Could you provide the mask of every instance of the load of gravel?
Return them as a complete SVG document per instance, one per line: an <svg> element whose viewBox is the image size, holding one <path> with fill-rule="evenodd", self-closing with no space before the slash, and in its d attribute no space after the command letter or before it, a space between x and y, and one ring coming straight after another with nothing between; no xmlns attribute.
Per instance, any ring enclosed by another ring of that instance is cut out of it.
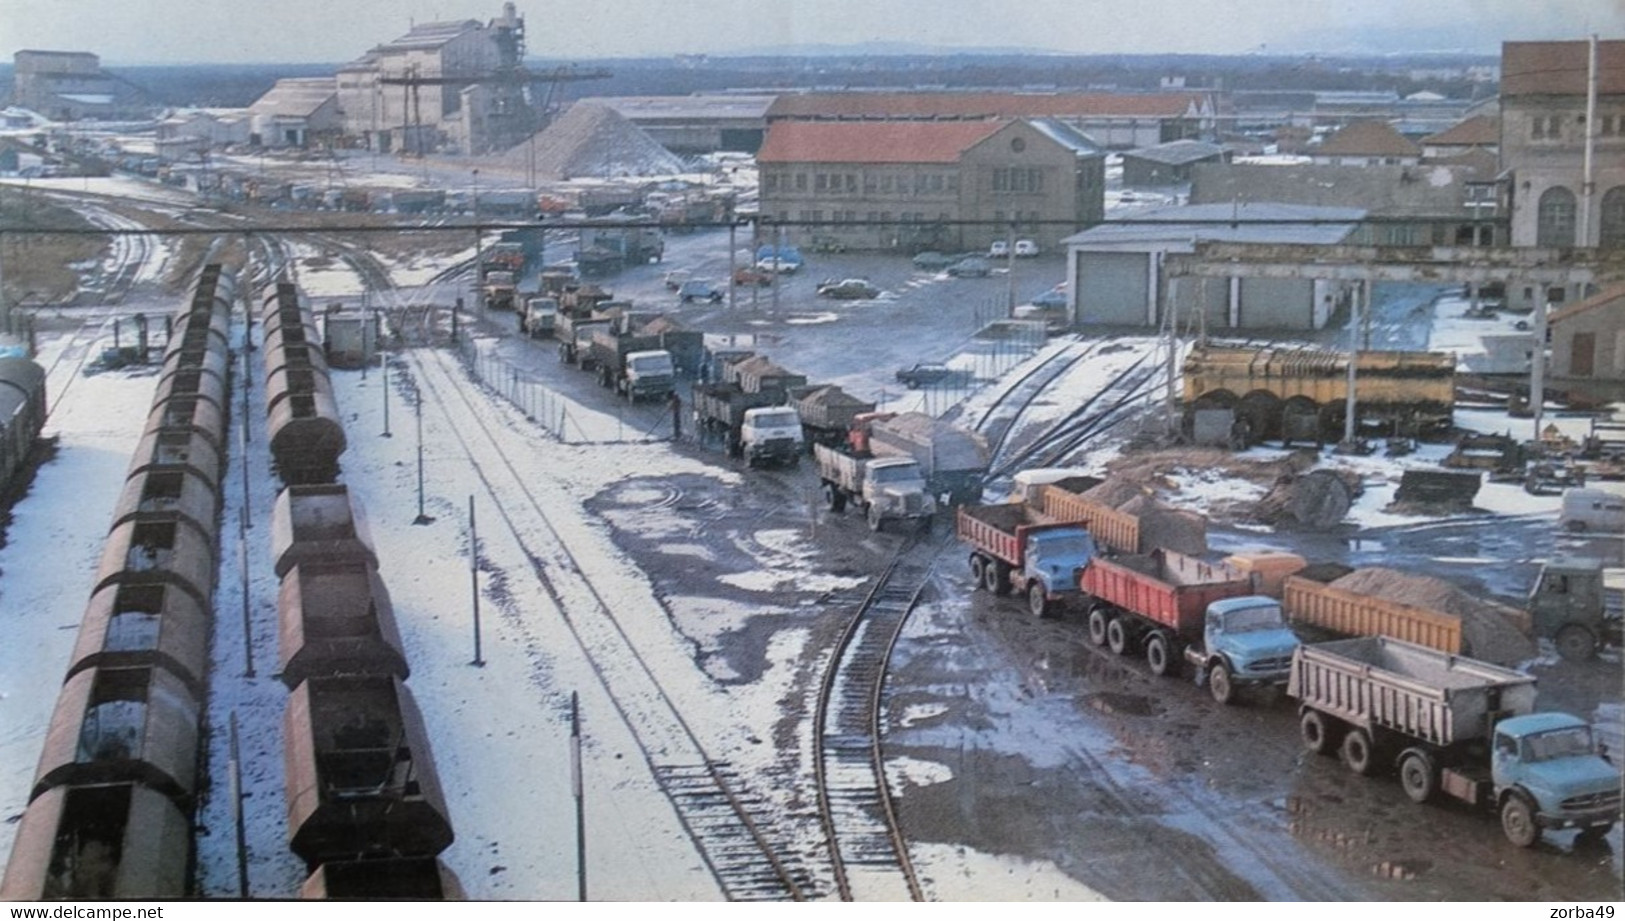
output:
<svg viewBox="0 0 1625 921"><path fill-rule="evenodd" d="M611 108L597 103L578 102L550 125L503 156L503 164L518 169L528 169L533 152L536 176L552 180L674 175L683 172L683 161L651 138L648 134Z"/></svg>
<svg viewBox="0 0 1625 921"><path fill-rule="evenodd" d="M1369 567L1356 570L1329 583L1337 588L1431 610L1461 619L1465 655L1503 665L1512 665L1532 659L1538 653L1535 644L1526 634L1530 618L1525 612L1497 602L1477 598L1446 581L1437 578L1405 574L1385 567Z"/></svg>

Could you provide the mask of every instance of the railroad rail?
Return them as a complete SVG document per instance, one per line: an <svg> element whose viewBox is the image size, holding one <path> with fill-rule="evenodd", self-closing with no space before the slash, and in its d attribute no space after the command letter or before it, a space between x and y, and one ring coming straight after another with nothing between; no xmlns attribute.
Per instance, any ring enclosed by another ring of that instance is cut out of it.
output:
<svg viewBox="0 0 1625 921"><path fill-rule="evenodd" d="M749 792L725 760L713 758L620 621L620 605L606 598L588 575L608 564L575 553L555 516L534 492L524 460L516 461L446 362L453 359L436 351L428 360L411 351L408 358L427 400L439 407L509 535L530 561L530 573L573 638L617 714L637 742L645 763L676 811L678 819L729 901L808 899L817 897L811 874L798 864L790 836L774 828L776 808Z"/></svg>
<svg viewBox="0 0 1625 921"><path fill-rule="evenodd" d="M906 891L909 900L925 900L898 822L885 772L880 727L882 694L889 658L906 619L915 607L931 571L930 565L907 564L900 553L876 582L840 638L821 686L814 726L815 768L819 809L841 899L849 902L860 896L876 900L896 900Z"/></svg>

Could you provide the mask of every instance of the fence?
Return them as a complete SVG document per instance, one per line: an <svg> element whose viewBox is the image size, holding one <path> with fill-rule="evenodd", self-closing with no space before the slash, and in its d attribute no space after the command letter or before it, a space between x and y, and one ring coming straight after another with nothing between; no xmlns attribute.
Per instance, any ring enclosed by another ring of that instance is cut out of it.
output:
<svg viewBox="0 0 1625 921"><path fill-rule="evenodd" d="M514 406L561 444L603 444L640 443L670 440L674 427L670 413L660 413L651 426L644 413L629 417L624 406L618 405L614 415L585 407L544 384L506 359L484 347L498 340L483 337L463 336L454 344L459 359L472 377Z"/></svg>

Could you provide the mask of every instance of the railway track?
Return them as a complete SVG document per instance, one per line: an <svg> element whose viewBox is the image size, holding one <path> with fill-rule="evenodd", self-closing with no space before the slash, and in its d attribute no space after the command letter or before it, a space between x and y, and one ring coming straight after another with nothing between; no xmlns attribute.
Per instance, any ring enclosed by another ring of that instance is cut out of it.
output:
<svg viewBox="0 0 1625 921"><path fill-rule="evenodd" d="M882 696L888 661L905 621L916 605L931 571L930 565L903 562L911 542L879 578L843 632L821 686L814 726L815 768L820 816L834 869L838 892L842 900L925 900L899 825L885 772L880 726Z"/></svg>
<svg viewBox="0 0 1625 921"><path fill-rule="evenodd" d="M676 810L679 821L729 900L804 900L818 896L811 874L798 864L789 836L775 827L777 809L750 790L727 762L712 756L621 621L634 613L622 609L635 602L611 600L594 583L592 573L611 571L616 562L584 556L571 548L570 523L558 519L533 491L525 462L518 461L455 376L460 372L443 353L407 355L425 397L441 411L507 533L530 561L530 576L568 630L623 724L635 739L650 772ZM635 614L647 615L645 604Z"/></svg>
<svg viewBox="0 0 1625 921"><path fill-rule="evenodd" d="M1140 370L1153 353L1147 350L1070 413L1054 423L1027 445L990 470L989 478L1002 476L1022 467L1053 465L1080 446L1084 440L1108 428L1119 419L1124 406L1147 393L1159 369Z"/></svg>
<svg viewBox="0 0 1625 921"><path fill-rule="evenodd" d="M990 466L997 465L999 458L1022 415L1050 386L1063 377L1075 366L1093 353L1100 341L1093 341L1074 355L1071 349L1058 352L1030 370L1001 393L987 409L975 427L977 431L989 436L996 427L997 435L992 437L990 449Z"/></svg>

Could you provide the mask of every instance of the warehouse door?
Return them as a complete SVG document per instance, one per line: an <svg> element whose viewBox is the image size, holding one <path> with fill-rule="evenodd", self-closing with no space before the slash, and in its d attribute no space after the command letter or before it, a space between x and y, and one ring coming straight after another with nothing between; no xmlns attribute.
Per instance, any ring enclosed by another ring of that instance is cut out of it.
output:
<svg viewBox="0 0 1625 921"><path fill-rule="evenodd" d="M1590 377L1595 375L1595 360L1596 338L1595 332L1576 332L1571 339L1571 377Z"/></svg>
<svg viewBox="0 0 1625 921"><path fill-rule="evenodd" d="M1144 326L1148 325L1149 273L1148 253L1097 253L1080 252L1078 256L1077 303L1077 321L1081 323Z"/></svg>

